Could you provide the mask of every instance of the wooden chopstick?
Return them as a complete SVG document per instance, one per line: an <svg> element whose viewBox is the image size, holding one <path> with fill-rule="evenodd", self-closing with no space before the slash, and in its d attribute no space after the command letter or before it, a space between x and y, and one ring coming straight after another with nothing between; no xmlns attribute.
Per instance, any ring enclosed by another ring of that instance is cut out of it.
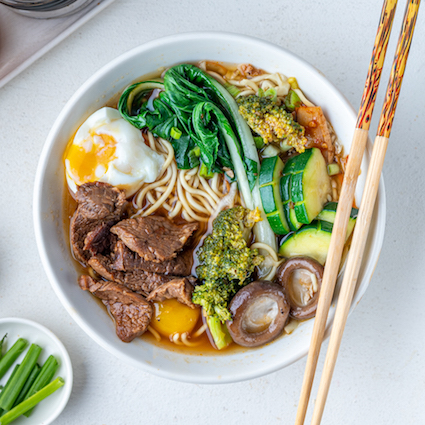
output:
<svg viewBox="0 0 425 425"><path fill-rule="evenodd" d="M371 220L379 185L380 178L400 90L418 12L420 0L410 0L407 5L390 77L376 137L373 148L364 191L355 228L339 297L331 335L313 414L311 425L319 425L321 421L335 365L343 333L355 290Z"/></svg>
<svg viewBox="0 0 425 425"><path fill-rule="evenodd" d="M370 63L357 120L340 196L328 253L314 325L312 335L296 418L295 425L303 425L307 410L316 367L326 327L327 318L334 291L345 240L347 226L354 198L356 184L368 136L368 131L370 124L377 93L396 6L398 0L385 0L383 6Z"/></svg>

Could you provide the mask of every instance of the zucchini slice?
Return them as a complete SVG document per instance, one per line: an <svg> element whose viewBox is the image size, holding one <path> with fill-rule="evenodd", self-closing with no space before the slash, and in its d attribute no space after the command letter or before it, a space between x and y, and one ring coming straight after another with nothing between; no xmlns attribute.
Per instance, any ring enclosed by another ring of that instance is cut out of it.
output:
<svg viewBox="0 0 425 425"><path fill-rule="evenodd" d="M317 217L317 219L328 222L333 224L335 221L336 212L338 204L337 202L328 202L324 207ZM358 213L358 209L352 207L349 220L347 227L346 241L351 234L354 228L356 220Z"/></svg>
<svg viewBox="0 0 425 425"><path fill-rule="evenodd" d="M283 172L284 175L288 174L292 174L290 189L291 202L293 201L296 218L300 223L309 224L321 212L329 194L331 194L331 184L325 160L321 152L318 148L312 148L305 151L305 152L290 159L287 163Z"/></svg>
<svg viewBox="0 0 425 425"><path fill-rule="evenodd" d="M263 208L269 223L272 229L276 234L282 235L286 234L291 230L285 217L283 207L279 184L284 165L279 156L272 157L263 159L259 178L260 194Z"/></svg>
<svg viewBox="0 0 425 425"><path fill-rule="evenodd" d="M296 256L307 256L316 260L321 264L324 265L326 260L329 248L332 230L332 224L325 221L315 220L311 224L303 226L297 231L287 236L283 241L279 249L279 254L288 258Z"/></svg>
<svg viewBox="0 0 425 425"><path fill-rule="evenodd" d="M282 195L283 205L285 217L289 225L291 230L294 231L298 230L302 225L297 219L296 216L295 211L293 207L293 202L292 202L290 190L292 178L292 174L288 173L283 176L280 181L281 197Z"/></svg>

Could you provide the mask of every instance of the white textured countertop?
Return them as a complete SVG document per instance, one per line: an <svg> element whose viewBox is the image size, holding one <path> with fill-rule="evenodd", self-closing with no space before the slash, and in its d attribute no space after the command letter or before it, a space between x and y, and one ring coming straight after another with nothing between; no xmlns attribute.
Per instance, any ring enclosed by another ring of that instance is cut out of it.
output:
<svg viewBox="0 0 425 425"><path fill-rule="evenodd" d="M0 194L0 317L15 316L32 319L50 328L63 342L69 351L74 367L74 387L69 403L55 424L160 424L167 423L212 425L221 424L291 424L294 420L306 359L276 373L247 382L212 386L183 384L158 378L126 365L101 348L76 325L60 303L50 286L40 262L34 238L32 220L32 193L36 166L46 136L57 115L75 90L99 68L120 54L144 42L166 35L195 30L220 30L252 35L275 43L299 54L323 72L345 95L356 109L359 104L381 7L381 1L360 0L353 2L315 0L293 2L273 0L261 4L256 0L234 1L217 0L213 2L158 0L154 1L122 0L114 3L0 90ZM425 281L424 277L425 253L425 159L424 123L425 119L425 11L421 9L402 89L384 169L387 199L387 229L380 259L369 288L347 325L323 421L327 425L425 424L424 398L425 390ZM374 133L405 4L400 2L388 51L388 56L372 127ZM323 348L318 367L322 369L325 352Z"/></svg>

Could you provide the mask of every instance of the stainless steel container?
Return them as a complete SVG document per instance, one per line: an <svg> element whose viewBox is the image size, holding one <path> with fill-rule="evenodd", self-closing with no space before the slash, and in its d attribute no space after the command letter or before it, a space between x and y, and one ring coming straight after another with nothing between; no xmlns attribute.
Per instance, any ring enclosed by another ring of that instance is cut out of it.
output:
<svg viewBox="0 0 425 425"><path fill-rule="evenodd" d="M54 18L67 16L81 10L94 0L0 0L0 3L5 5L17 13L34 18Z"/></svg>

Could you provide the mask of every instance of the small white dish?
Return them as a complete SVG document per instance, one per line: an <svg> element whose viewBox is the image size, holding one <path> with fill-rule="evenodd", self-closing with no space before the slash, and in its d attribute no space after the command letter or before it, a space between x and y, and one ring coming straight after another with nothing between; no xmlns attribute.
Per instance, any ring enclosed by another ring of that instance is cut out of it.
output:
<svg viewBox="0 0 425 425"><path fill-rule="evenodd" d="M7 332L6 349L10 348L18 338L25 338L28 342L28 346L13 364L19 364L23 359L31 343L35 343L43 349L40 355L38 362L41 366L47 359L49 355L53 355L58 359L59 365L58 369L54 377L61 376L65 382L64 386L38 404L29 418L22 416L17 419L12 423L15 425L46 425L52 423L58 417L65 407L69 399L71 393L73 382L73 374L71 361L66 349L60 340L49 330L43 326L30 320L12 317L12 318L0 318L0 340ZM0 381L4 385L12 371L14 366L12 366Z"/></svg>

